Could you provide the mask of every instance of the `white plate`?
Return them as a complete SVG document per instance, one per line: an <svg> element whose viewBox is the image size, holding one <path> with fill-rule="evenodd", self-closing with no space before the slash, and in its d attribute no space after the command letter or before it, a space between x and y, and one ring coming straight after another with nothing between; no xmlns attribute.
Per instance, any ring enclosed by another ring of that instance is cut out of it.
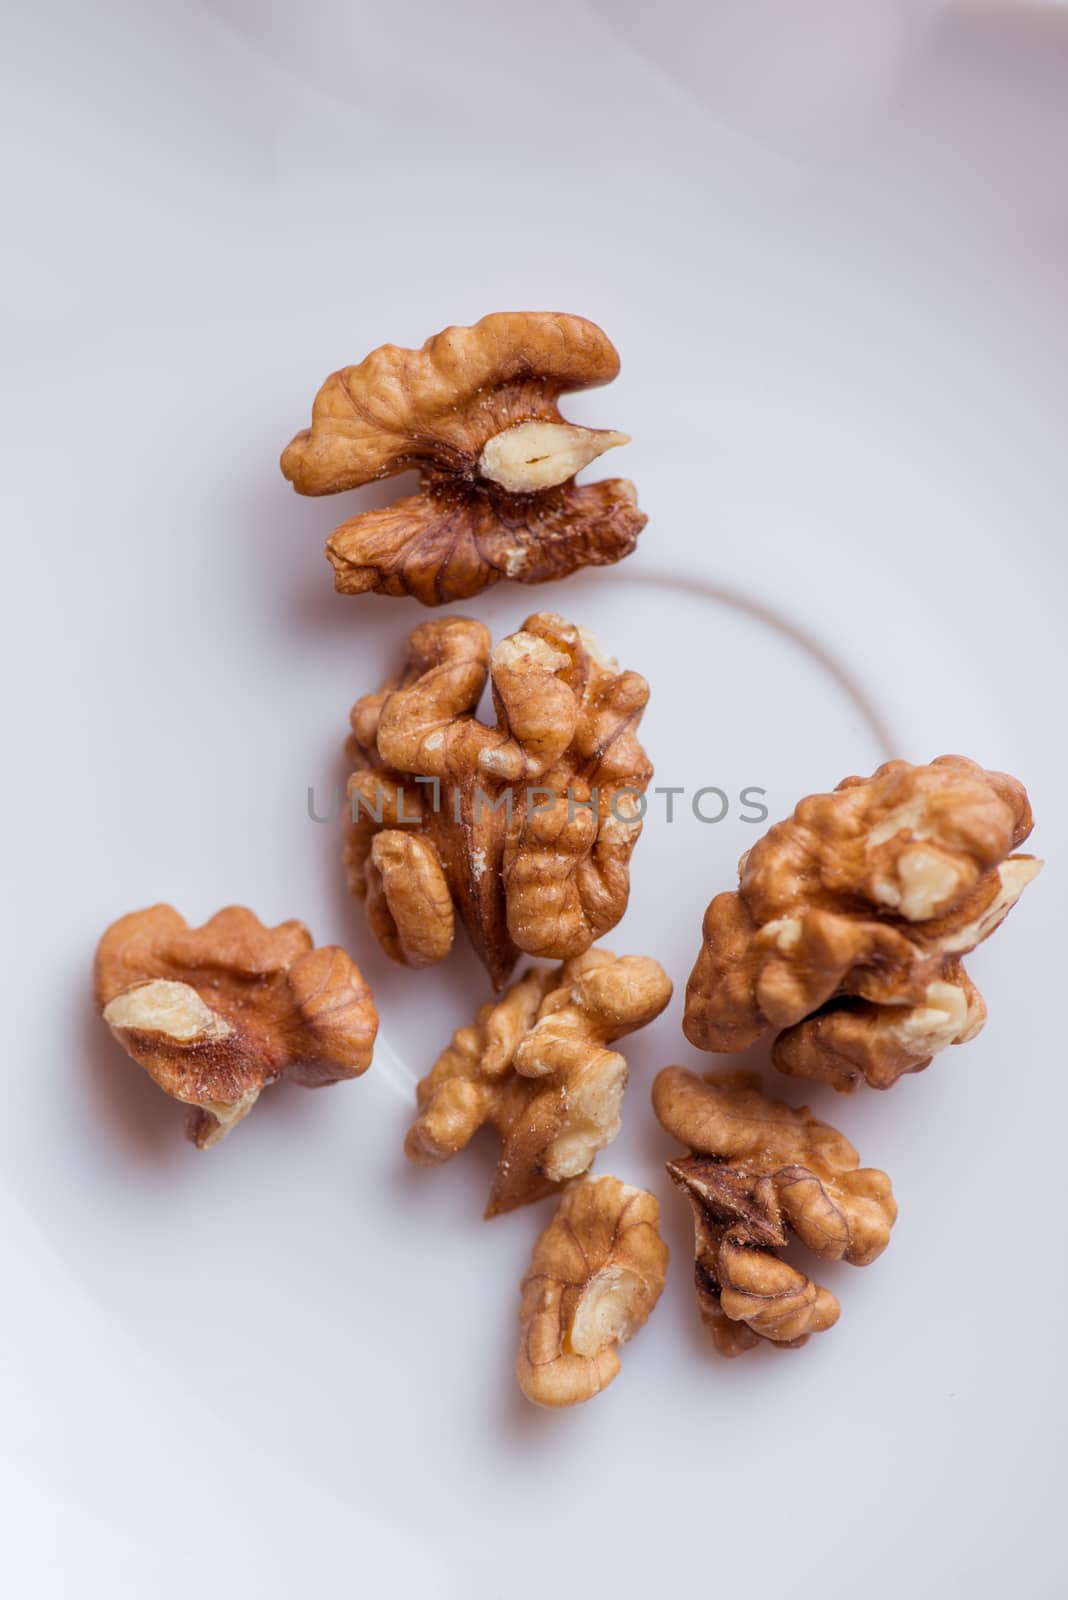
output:
<svg viewBox="0 0 1068 1600"><path fill-rule="evenodd" d="M12 177L13 389L7 415L9 713L7 970L16 975L4 1122L3 1561L12 1594L51 1595L640 1595L667 1587L796 1596L1054 1593L1065 1392L1060 1364L1061 882L1064 818L1066 222L1045 167L1064 146L1066 98L1032 19L951 10L927 33L919 6L878 8L888 33L856 40L866 93L843 63L808 109L698 75L686 17L653 48L633 7L450 8L220 3L200 10L99 7L64 19L56 56L46 6L21 17L16 94L51 111ZM431 1173L402 1161L412 1083L486 991L468 951L423 975L389 966L342 888L336 830L308 820L305 791L337 783L348 705L384 675L422 612L412 603L335 597L320 547L330 527L375 496L297 500L275 466L326 371L387 339L413 344L448 322L530 304L593 315L623 351L622 378L564 409L636 440L611 468L634 476L651 519L636 555L617 569L531 590L504 585L466 605L499 635L541 607L578 619L654 689L643 733L662 785L765 788L771 814L885 758L962 751L1029 782L1049 870L971 967L991 1008L986 1033L887 1095L806 1096L893 1178L902 1211L889 1251L870 1271L828 1270L842 1321L803 1350L718 1360L695 1318L689 1220L667 1181L648 1086L666 1061L712 1066L681 1039L681 996L706 904L757 832L733 812L715 827L653 808L634 860L631 905L609 948L657 954L678 986L670 1012L631 1042L624 1133L596 1167L656 1189L673 1260L666 1295L605 1395L564 1415L527 1407L512 1381L518 1281L548 1206L482 1223L492 1142ZM278 1087L220 1149L201 1156L181 1139L181 1114L116 1047L90 1010L88 969L98 932L118 913L165 898L197 921L231 901L347 945L373 982L384 1024L374 1067L362 1081L314 1095Z"/></svg>

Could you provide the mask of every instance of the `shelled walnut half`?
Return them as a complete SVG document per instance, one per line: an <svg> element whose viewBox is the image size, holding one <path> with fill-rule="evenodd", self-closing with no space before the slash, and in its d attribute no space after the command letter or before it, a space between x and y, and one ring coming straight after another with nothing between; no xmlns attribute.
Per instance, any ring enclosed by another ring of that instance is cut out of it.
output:
<svg viewBox="0 0 1068 1600"><path fill-rule="evenodd" d="M1025 789L1015 778L985 770L963 757L945 756L924 767L890 761L868 779L849 777L833 792L802 799L790 818L773 826L739 863L739 890L716 895L704 918L703 946L688 983L683 1030L698 1048L727 1052L747 1047L769 1029L780 1030L773 1046L773 1061L781 1071L850 1091L862 1080L876 1088L890 1088L903 1074L923 1069L943 1047L973 1038L985 1022L984 1002L961 965L961 958L996 930L1043 862L1014 852L1031 832L1032 818Z"/></svg>
<svg viewBox="0 0 1068 1600"><path fill-rule="evenodd" d="M263 1088L282 1077L309 1088L361 1075L370 1064L378 1020L370 990L352 960L338 947L315 948L306 927L296 920L269 929L244 907L222 909L200 928L190 928L171 906L158 905L125 916L106 929L95 954L94 991L97 1007L120 1043L166 1093L187 1105L186 1136L201 1149L215 1144L251 1110Z"/></svg>
<svg viewBox="0 0 1068 1600"><path fill-rule="evenodd" d="M483 1004L474 1026L460 1029L417 1090L418 1114L404 1146L408 1158L421 1166L439 1165L463 1149L481 1126L491 1124L500 1136L502 1148L486 1212L488 1218L539 1198L587 1171L596 1153L614 1138L620 1129L620 1104L627 1077L625 1057L606 1046L652 1021L669 1003L672 983L654 959L629 956L618 958L598 948L553 969L531 969L498 1000Z"/></svg>
<svg viewBox="0 0 1068 1600"><path fill-rule="evenodd" d="M516 1377L525 1396L535 1404L556 1409L582 1402L599 1393L616 1377L620 1367L618 1349L647 1321L664 1287L669 1252L658 1231L658 1203L653 1195L610 1176L580 1180L565 1190L554 1218L536 1242L521 1288L521 1341L516 1363Z"/></svg>
<svg viewBox="0 0 1068 1600"><path fill-rule="evenodd" d="M350 779L345 859L350 890L367 904L368 921L388 956L417 968L440 960L451 948L457 911L497 990L503 987L521 952L561 961L584 952L622 917L629 894L629 859L641 830L639 802L653 772L636 733L649 694L645 679L603 656L591 635L552 613L539 613L491 650L484 625L460 616L425 622L412 632L402 672L353 706L348 754L356 770ZM495 727L475 715L488 677L492 678Z"/></svg>
<svg viewBox="0 0 1068 1600"><path fill-rule="evenodd" d="M597 325L573 314L528 312L490 314L471 327L448 327L415 351L388 344L327 378L314 402L311 428L298 433L282 455L281 470L301 494L332 494L416 468L422 476L419 491L384 508L366 511L335 529L326 546L339 592L412 595L426 605L467 598L506 577L528 584L560 578L582 566L612 564L631 552L645 523L632 483L616 478L578 487L574 475L607 449L629 442L627 434L566 424L557 408L560 395L608 383L619 372L619 354Z"/></svg>
<svg viewBox="0 0 1068 1600"><path fill-rule="evenodd" d="M762 1095L756 1074L741 1072L701 1077L676 1066L660 1071L653 1085L653 1105L660 1123L691 1152L667 1165L668 1174L692 1203L696 1238L695 1276L699 1311L719 1353L731 1358L763 1340L793 1348L837 1322L840 1307L836 1296L774 1253L788 1245L788 1229L819 1257L867 1266L886 1248L897 1211L888 1177L880 1170L859 1168L857 1152L843 1135L814 1117L807 1107L793 1108Z"/></svg>

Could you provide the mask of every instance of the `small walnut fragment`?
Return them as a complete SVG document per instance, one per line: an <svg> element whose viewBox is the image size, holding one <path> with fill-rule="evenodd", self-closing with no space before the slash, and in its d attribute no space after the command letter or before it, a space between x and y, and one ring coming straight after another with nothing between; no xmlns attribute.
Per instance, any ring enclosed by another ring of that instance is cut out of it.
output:
<svg viewBox="0 0 1068 1600"><path fill-rule="evenodd" d="M741 1072L701 1077L676 1066L659 1072L653 1087L653 1107L664 1129L689 1148L688 1156L667 1163L667 1171L693 1207L696 1238L695 1280L700 1314L720 1354L734 1356L766 1339L782 1347L797 1347L838 1321L837 1297L773 1253L788 1244L788 1229L819 1257L867 1266L886 1248L897 1211L888 1177L878 1169L859 1169L857 1152L843 1135L814 1117L807 1107L793 1108L762 1095L756 1074Z"/></svg>
<svg viewBox="0 0 1068 1600"><path fill-rule="evenodd" d="M658 1203L653 1195L610 1176L579 1180L565 1190L554 1218L534 1246L531 1264L521 1283L521 1341L516 1363L516 1377L526 1398L550 1409L572 1405L593 1398L613 1380L620 1368L618 1349L647 1321L664 1287L669 1252L658 1231Z"/></svg>
<svg viewBox="0 0 1068 1600"><path fill-rule="evenodd" d="M366 901L369 923L391 958L416 968L439 961L452 946L456 911L497 990L504 985L521 952L561 961L584 952L623 916L629 892L629 858L642 828L638 802L653 773L636 733L649 694L645 679L603 657L591 635L552 613L539 613L490 652L489 633L480 623L460 616L425 622L411 633L405 666L381 691L358 700L351 713L349 804L345 856L350 890ZM491 676L496 726L481 722L475 714L487 680Z"/></svg>
<svg viewBox="0 0 1068 1600"><path fill-rule="evenodd" d="M338 947L315 948L306 927L296 920L269 929L244 907L222 909L201 928L191 928L171 906L158 905L122 917L104 932L95 954L94 991L97 1007L121 1044L168 1095L189 1105L185 1133L200 1149L214 1145L250 1111L263 1088L282 1076L309 1088L361 1075L370 1064L378 1020L371 993L352 960Z"/></svg>
<svg viewBox="0 0 1068 1600"><path fill-rule="evenodd" d="M771 1055L779 1070L849 1091L861 1080L885 1090L906 1073L922 1070L942 1048L975 1037L985 1021L984 1004L960 960L995 930L1043 864L1034 857L1013 853L1032 831L1032 816L1022 784L958 756L945 756L924 767L890 761L869 778L848 778L832 793L804 798L789 819L777 824L741 859L738 890L717 895L705 915L702 949L688 983L683 1030L698 1048L727 1052L743 1049L770 1029L779 1030Z"/></svg>
<svg viewBox="0 0 1068 1600"><path fill-rule="evenodd" d="M601 329L582 317L557 313L497 313L469 327L449 327L415 351L388 344L328 378L314 401L312 427L297 434L282 456L282 472L302 495L332 494L416 468L421 476L419 491L384 508L366 511L337 528L326 545L338 592L412 595L427 606L470 597L505 577L532 584L562 577L583 566L612 564L631 552L646 521L631 483L617 478L578 487L574 475L606 450L628 442L627 434L567 424L557 408L560 395L608 383L619 371L619 356Z"/></svg>
<svg viewBox="0 0 1068 1600"><path fill-rule="evenodd" d="M410 1160L425 1167L442 1163L464 1148L481 1125L492 1124L501 1139L501 1152L486 1212L488 1218L543 1197L588 1170L596 1154L613 1140L620 1129L620 1105L628 1073L624 1057L606 1046L652 1021L669 1004L672 983L655 960L594 950L553 969L532 968L499 999L482 1005L474 1026L461 1028L417 1089L418 1116L407 1135L405 1150Z"/></svg>

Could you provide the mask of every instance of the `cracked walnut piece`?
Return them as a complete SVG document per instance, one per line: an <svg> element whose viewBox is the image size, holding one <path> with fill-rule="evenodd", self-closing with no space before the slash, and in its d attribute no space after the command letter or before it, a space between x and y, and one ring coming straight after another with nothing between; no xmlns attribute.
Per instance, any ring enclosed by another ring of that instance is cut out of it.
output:
<svg viewBox="0 0 1068 1600"><path fill-rule="evenodd" d="M554 1218L538 1239L521 1286L521 1339L515 1374L525 1397L536 1404L554 1409L586 1401L604 1389L620 1371L619 1348L647 1321L664 1287L669 1252L658 1231L658 1206L654 1195L609 1176L579 1180L565 1190Z"/></svg>
<svg viewBox="0 0 1068 1600"><path fill-rule="evenodd" d="M594 1158L620 1131L620 1103L628 1074L624 1057L606 1046L652 1021L668 1005L673 987L656 960L593 949L555 969L531 969L499 999L481 1006L475 1025L460 1029L417 1089L418 1116L405 1140L407 1158L422 1166L439 1165L464 1148L481 1125L492 1124L500 1136L502 1148L486 1212L488 1218L540 1198L588 1170Z"/></svg>
<svg viewBox="0 0 1068 1600"><path fill-rule="evenodd" d="M299 920L268 929L244 907L223 908L201 928L190 928L171 906L158 905L124 916L106 930L95 953L94 986L95 1002L118 1041L168 1095L188 1105L186 1135L202 1150L220 1141L251 1109L263 1088L282 1077L309 1088L361 1075L370 1064L378 1020L370 990L352 960L338 947L314 948L310 934Z"/></svg>
<svg viewBox="0 0 1068 1600"><path fill-rule="evenodd" d="M358 700L352 711L348 753L356 770L350 778L345 858L351 892L366 901L371 928L391 959L417 968L439 961L451 948L457 911L497 990L504 986L521 952L558 961L581 954L619 921L629 895L629 859L642 827L636 802L653 773L636 731L649 694L645 679L603 657L591 636L552 613L539 613L492 650L483 624L457 616L423 623L411 633L405 666L381 691ZM488 675L492 680L495 727L478 720L476 712Z"/></svg>
<svg viewBox="0 0 1068 1600"><path fill-rule="evenodd" d="M940 1049L975 1037L985 1021L985 1006L959 959L994 932L1043 864L1032 856L1011 854L1030 834L1033 819L1022 784L958 756L944 756L925 767L890 761L869 778L846 778L834 792L802 799L790 818L773 826L739 863L739 890L716 895L704 918L703 946L688 983L683 1031L698 1048L729 1053L746 1047L771 1028L779 1030L771 1057L779 1070L850 1092L862 1078L874 1088L890 1088L903 1074L923 1069Z"/></svg>
<svg viewBox="0 0 1068 1600"><path fill-rule="evenodd" d="M762 1095L756 1073L736 1072L702 1078L679 1067L668 1067L659 1073L653 1085L653 1107L664 1129L689 1148L689 1156L667 1163L668 1174L692 1204L696 1238L695 1277L699 1311L719 1353L731 1358L765 1340L790 1349L804 1344L810 1335L833 1326L840 1314L837 1297L773 1253L788 1244L788 1229L819 1257L867 1266L886 1248L897 1211L888 1177L878 1169L859 1169L857 1152L843 1135L814 1117L807 1107L793 1108Z"/></svg>
<svg viewBox="0 0 1068 1600"><path fill-rule="evenodd" d="M282 456L282 472L302 495L340 492L414 468L422 474L418 492L383 508L368 510L337 528L326 543L338 592L412 595L427 606L470 597L505 577L531 584L561 578L583 566L612 564L630 553L646 521L629 480L614 479L578 486L574 474L608 449L628 442L628 435L564 423L556 404L562 394L608 383L620 370L617 352L599 327L580 317L556 313L497 313L469 327L449 327L414 351L388 344L328 378L315 398L312 426L295 437Z"/></svg>

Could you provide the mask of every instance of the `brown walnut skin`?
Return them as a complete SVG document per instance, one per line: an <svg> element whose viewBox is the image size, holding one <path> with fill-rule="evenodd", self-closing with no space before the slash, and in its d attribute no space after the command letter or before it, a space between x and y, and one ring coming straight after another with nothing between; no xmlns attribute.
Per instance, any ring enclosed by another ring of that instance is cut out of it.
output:
<svg viewBox="0 0 1068 1600"><path fill-rule="evenodd" d="M352 711L345 858L351 893L365 900L371 928L391 959L417 968L434 963L451 949L457 912L496 989L504 986L521 952L557 961L580 955L617 923L627 906L630 856L642 828L634 794L646 789L653 772L636 733L649 694L646 680L603 659L590 635L552 613L538 613L491 652L488 631L477 621L454 616L422 623L410 636L406 663L381 691L358 700ZM475 715L487 678L492 678L495 727Z"/></svg>
<svg viewBox="0 0 1068 1600"><path fill-rule="evenodd" d="M730 1358L766 1340L784 1349L802 1346L811 1334L829 1329L839 1318L837 1297L774 1253L788 1244L788 1229L821 1258L866 1266L885 1250L897 1212L889 1179L877 1169L859 1169L857 1152L841 1133L815 1118L807 1107L793 1108L762 1095L757 1074L738 1072L701 1077L676 1066L660 1071L653 1085L653 1108L664 1129L689 1148L688 1156L667 1163L668 1174L692 1204L696 1241L695 1280L700 1315L719 1353Z"/></svg>
<svg viewBox="0 0 1068 1600"><path fill-rule="evenodd" d="M501 1152L485 1215L489 1218L539 1199L587 1171L595 1157L620 1131L619 1107L628 1074L624 1057L606 1046L652 1021L669 1004L672 983L655 960L593 949L555 969L532 968L499 999L482 1005L474 1026L460 1029L417 1089L418 1115L405 1140L406 1156L420 1166L440 1165L464 1148L482 1125L492 1124L501 1139Z"/></svg>
<svg viewBox="0 0 1068 1600"><path fill-rule="evenodd" d="M186 1136L201 1149L216 1143L249 1111L264 1087L282 1077L312 1089L363 1074L370 1064L378 1020L370 990L352 960L338 947L315 948L306 927L296 920L269 929L244 907L225 907L200 928L190 928L171 906L158 905L124 916L107 929L98 944L94 969L94 996L98 1008L120 1043L168 1095L188 1105Z"/></svg>
<svg viewBox="0 0 1068 1600"><path fill-rule="evenodd" d="M521 1341L516 1363L517 1382L527 1399L543 1407L560 1408L586 1401L605 1389L621 1368L617 1349L647 1321L664 1287L669 1252L659 1233L656 1197L610 1176L578 1180L565 1190L555 1216L535 1244L530 1266L521 1284Z"/></svg>
<svg viewBox="0 0 1068 1600"><path fill-rule="evenodd" d="M851 1092L861 1080L880 1090L927 1066L938 1050L974 1037L986 1020L983 1001L962 967L960 958L994 932L1043 863L1015 852L1032 830L1027 793L1018 781L957 756L945 756L926 766L890 761L869 778L848 778L832 793L804 798L789 818L773 826L739 863L739 890L716 895L704 918L702 948L687 985L684 1032L697 1047L723 1053L743 1049L774 1028L772 1059L780 1071Z"/></svg>
<svg viewBox="0 0 1068 1600"><path fill-rule="evenodd" d="M558 579L584 566L611 564L630 554L646 521L631 483L617 478L579 487L574 473L606 449L627 442L626 435L565 424L557 407L560 395L608 383L619 371L619 356L601 329L584 318L560 313L496 313L469 327L449 327L414 351L387 344L327 379L315 400L311 428L298 433L281 457L282 470L300 494L319 495L347 490L415 468L422 475L418 492L381 509L368 510L337 528L326 544L338 592L413 596L427 606L470 597L506 577L528 584Z"/></svg>

